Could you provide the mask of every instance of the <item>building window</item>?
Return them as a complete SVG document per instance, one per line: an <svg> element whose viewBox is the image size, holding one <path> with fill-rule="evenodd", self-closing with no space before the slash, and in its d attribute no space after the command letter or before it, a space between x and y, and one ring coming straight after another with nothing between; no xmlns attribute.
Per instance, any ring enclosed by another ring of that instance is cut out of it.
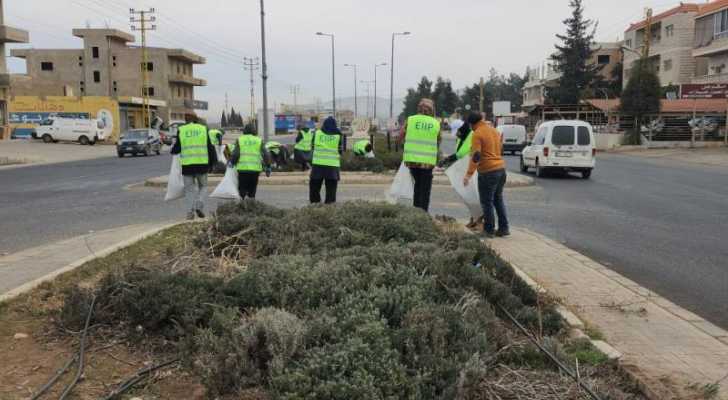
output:
<svg viewBox="0 0 728 400"><path fill-rule="evenodd" d="M95 83L99 83L101 80L101 75L100 71L94 71L93 74L93 78Z"/></svg>
<svg viewBox="0 0 728 400"><path fill-rule="evenodd" d="M154 70L154 66L152 62L147 62L146 64L146 71L152 71ZM142 71L144 71L145 69L145 64L143 63L142 62L141 67Z"/></svg>
<svg viewBox="0 0 728 400"><path fill-rule="evenodd" d="M51 62L41 62L41 70L44 71L53 71L54 69L54 64Z"/></svg>
<svg viewBox="0 0 728 400"><path fill-rule="evenodd" d="M99 47L92 47L92 58L97 59L99 58Z"/></svg>
<svg viewBox="0 0 728 400"><path fill-rule="evenodd" d="M79 67L83 67L83 62L79 62Z"/></svg>
<svg viewBox="0 0 728 400"><path fill-rule="evenodd" d="M145 96L155 96L155 92L154 87L146 87L144 88L143 89L142 94Z"/></svg>
<svg viewBox="0 0 728 400"><path fill-rule="evenodd" d="M610 59L611 60L609 55L598 55L598 60L597 60L599 65L606 65L610 63Z"/></svg>
<svg viewBox="0 0 728 400"><path fill-rule="evenodd" d="M714 15L715 26L714 29L714 37L724 37L728 32L728 10L724 10L720 12L715 14Z"/></svg>
<svg viewBox="0 0 728 400"><path fill-rule="evenodd" d="M674 34L674 24L673 26L672 24L665 27L665 36L668 37L672 37Z"/></svg>
<svg viewBox="0 0 728 400"><path fill-rule="evenodd" d="M625 46L628 48L632 48L632 41L633 40L629 39L625 41Z"/></svg>
<svg viewBox="0 0 728 400"><path fill-rule="evenodd" d="M664 60L663 64L663 69L664 71L668 71L672 69L672 60Z"/></svg>
<svg viewBox="0 0 728 400"><path fill-rule="evenodd" d="M113 81L113 92L117 92L117 81Z"/></svg>
<svg viewBox="0 0 728 400"><path fill-rule="evenodd" d="M80 92L83 94L85 91L85 82L81 81L79 84Z"/></svg>

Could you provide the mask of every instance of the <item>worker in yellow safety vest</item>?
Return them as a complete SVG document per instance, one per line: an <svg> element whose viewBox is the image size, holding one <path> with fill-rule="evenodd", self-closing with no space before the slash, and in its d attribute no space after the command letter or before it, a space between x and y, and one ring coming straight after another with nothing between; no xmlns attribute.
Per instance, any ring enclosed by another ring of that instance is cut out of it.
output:
<svg viewBox="0 0 728 400"><path fill-rule="evenodd" d="M374 158L373 149L371 144L369 140L361 140L354 143L353 150L353 154L359 157Z"/></svg>
<svg viewBox="0 0 728 400"><path fill-rule="evenodd" d="M171 150L171 154L179 155L185 190L185 196L188 209L187 219L192 220L196 217L205 218L204 209L207 196L207 176L210 170L217 162L217 155L206 126L199 123L195 116L188 116L186 125L179 127L177 140Z"/></svg>
<svg viewBox="0 0 728 400"><path fill-rule="evenodd" d="M307 170L311 161L312 156L313 140L314 133L308 126L299 126L299 132L296 138L296 143L294 147L294 160L301 165L303 171Z"/></svg>
<svg viewBox="0 0 728 400"><path fill-rule="evenodd" d="M438 160L440 137L440 122L434 118L434 102L430 99L424 98L419 101L417 114L409 117L402 128L399 140L404 143L404 149L403 160L410 171L414 181L414 196L413 203L415 207L428 211L429 207L433 177L433 170L437 164Z"/></svg>
<svg viewBox="0 0 728 400"><path fill-rule="evenodd" d="M271 172L270 163L270 156L260 137L257 136L255 128L251 123L244 127L243 134L238 138L231 156L230 164L234 166L238 172L238 191L242 199L249 198L254 199L256 196L260 173L265 170L266 176L270 176Z"/></svg>
<svg viewBox="0 0 728 400"><path fill-rule="evenodd" d="M346 145L345 138L341 133L337 126L336 120L332 117L328 117L322 125L321 129L314 133L312 144L312 168L309 183L309 196L311 204L316 204L321 202L321 187L325 182L326 190L325 204L330 204L335 203L338 184L340 177L341 154L342 154Z"/></svg>

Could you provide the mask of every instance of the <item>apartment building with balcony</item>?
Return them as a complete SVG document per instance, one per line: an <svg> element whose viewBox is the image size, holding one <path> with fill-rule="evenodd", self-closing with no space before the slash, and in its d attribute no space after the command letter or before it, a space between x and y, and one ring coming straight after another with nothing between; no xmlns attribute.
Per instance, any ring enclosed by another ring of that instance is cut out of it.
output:
<svg viewBox="0 0 728 400"><path fill-rule="evenodd" d="M27 43L29 39L29 35L27 31L4 25L4 8L3 0L0 0L0 92L0 140L9 136L8 117L8 102L10 94L10 75L8 74L6 60L6 44L15 43Z"/></svg>
<svg viewBox="0 0 728 400"><path fill-rule="evenodd" d="M700 12L695 16L694 48L692 50L692 54L696 61L696 67L693 84L701 84L728 83L728 0L718 0L702 6Z"/></svg>
<svg viewBox="0 0 728 400"><path fill-rule="evenodd" d="M697 4L680 3L679 5L668 10L653 16L649 24L650 28L648 33L648 21L644 20L630 25L625 32L624 45L628 50L624 50L624 72L623 81L626 86L635 62L642 56L649 34L650 42L648 60L657 73L663 86L691 84L695 76L696 64L693 52L696 21L696 17L701 10L701 6Z"/></svg>
<svg viewBox="0 0 728 400"><path fill-rule="evenodd" d="M142 65L142 48L128 45L136 40L131 34L113 29L74 29L71 34L83 40L82 49L13 49L10 55L25 59L27 74L12 76L12 96L107 96L118 101L121 107L122 125L138 127L140 116L138 110L144 92L151 98L155 113L165 121L184 120L186 115L195 115L195 110L207 110L207 102L195 100L195 87L207 85L205 80L194 77L194 66L206 63L205 58L183 49L147 48L148 55L146 67ZM142 68L146 68L148 73L148 86L143 88Z"/></svg>
<svg viewBox="0 0 728 400"><path fill-rule="evenodd" d="M547 88L557 86L561 73L556 70L555 63L550 59L538 65L531 66L527 68L527 74L528 78L522 90L523 100L523 107L528 110L545 103L545 96ZM621 42L594 43L594 52L589 62L592 65L601 65L600 74L604 80L611 80L614 68L622 61Z"/></svg>

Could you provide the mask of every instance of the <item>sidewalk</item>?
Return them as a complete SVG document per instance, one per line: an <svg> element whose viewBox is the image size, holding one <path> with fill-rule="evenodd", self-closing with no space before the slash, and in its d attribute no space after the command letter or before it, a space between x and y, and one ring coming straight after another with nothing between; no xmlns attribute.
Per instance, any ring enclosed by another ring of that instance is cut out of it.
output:
<svg viewBox="0 0 728 400"><path fill-rule="evenodd" d="M639 379L651 399L667 400L688 398L689 386L720 383L716 399L728 400L728 332L710 323L584 256L560 244L527 230L514 230L510 238L487 241L488 245L514 266L553 295L562 300L563 304L591 327L599 330L608 342L622 354L620 361L625 370Z"/></svg>
<svg viewBox="0 0 728 400"><path fill-rule="evenodd" d="M165 228L170 224L148 224L132 225L120 228L90 233L86 235L26 250L5 256L0 257L0 302L12 298L80 265L97 256L105 256L138 240L145 238Z"/></svg>
<svg viewBox="0 0 728 400"><path fill-rule="evenodd" d="M367 172L342 172L340 185L391 185L395 174L378 174ZM309 172L296 172L274 173L268 178L261 174L259 185L308 185L309 181ZM506 187L520 187L532 185L534 181L531 177L521 174L512 172L508 172L508 178ZM145 186L150 187L167 187L168 176L167 175L149 179L145 181ZM450 186L450 180L441 172L436 172L433 181L433 185L438 186ZM210 175L208 185L214 188L222 180L222 176L216 175Z"/></svg>
<svg viewBox="0 0 728 400"><path fill-rule="evenodd" d="M6 169L23 167L27 166L48 164L72 161L77 161L117 156L115 146L99 144L92 146L85 146L75 143L44 143L40 141L32 140L0 140L0 169Z"/></svg>

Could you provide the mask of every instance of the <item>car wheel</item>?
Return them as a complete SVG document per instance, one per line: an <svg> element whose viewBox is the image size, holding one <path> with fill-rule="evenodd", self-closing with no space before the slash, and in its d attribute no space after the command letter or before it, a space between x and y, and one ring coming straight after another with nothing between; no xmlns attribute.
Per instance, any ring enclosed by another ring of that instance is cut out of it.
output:
<svg viewBox="0 0 728 400"><path fill-rule="evenodd" d="M119 158L123 158L124 157L124 153L120 152L117 153Z"/></svg>
<svg viewBox="0 0 728 400"><path fill-rule="evenodd" d="M544 170L540 165L538 160L537 158L535 166L536 176L539 178L543 178L544 176L545 171Z"/></svg>
<svg viewBox="0 0 728 400"><path fill-rule="evenodd" d="M147 145L144 150L142 154L146 157L147 156L149 156L150 152L150 147Z"/></svg>
<svg viewBox="0 0 728 400"><path fill-rule="evenodd" d="M525 163L523 156L521 156L520 159L520 169L522 173L524 173L528 172L528 167Z"/></svg>
<svg viewBox="0 0 728 400"><path fill-rule="evenodd" d="M48 134L44 134L42 137L43 142L45 143L49 143L53 142L53 140L52 136Z"/></svg>
<svg viewBox="0 0 728 400"><path fill-rule="evenodd" d="M89 145L90 140L85 136L80 136L78 140L81 145Z"/></svg>
<svg viewBox="0 0 728 400"><path fill-rule="evenodd" d="M586 170L581 172L581 175L583 179L590 179L592 171L593 170Z"/></svg>

